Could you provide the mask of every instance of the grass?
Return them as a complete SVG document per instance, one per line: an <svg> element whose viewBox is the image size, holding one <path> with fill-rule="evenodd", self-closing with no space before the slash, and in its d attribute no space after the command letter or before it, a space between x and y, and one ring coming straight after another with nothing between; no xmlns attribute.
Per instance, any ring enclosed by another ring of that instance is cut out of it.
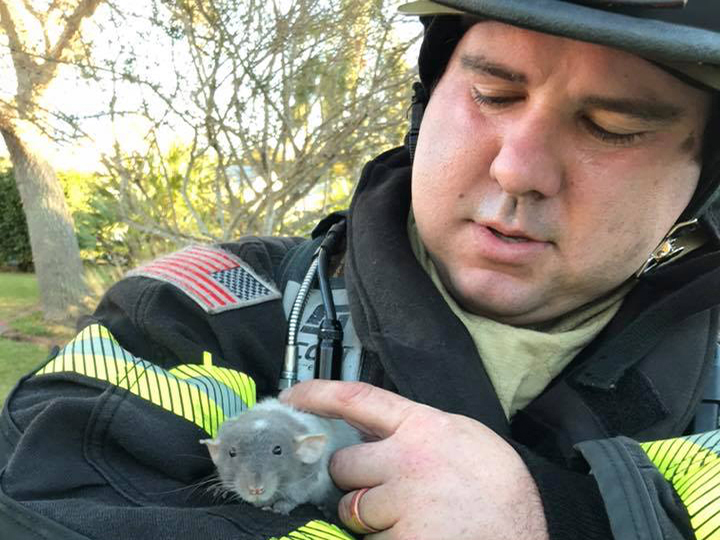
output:
<svg viewBox="0 0 720 540"><path fill-rule="evenodd" d="M6 321L21 312L37 306L39 298L37 282L33 274L7 273L0 273L0 321Z"/></svg>
<svg viewBox="0 0 720 540"><path fill-rule="evenodd" d="M62 345L71 339L75 333L74 329L63 326L48 324L43 320L39 305L39 291L34 274L6 273L0 272L0 322L3 332L0 336L0 404L4 401L5 397L20 377L39 367L46 358L52 345ZM98 277L97 273L89 272L89 280L93 288L102 288L105 276ZM108 275L108 280L115 277Z"/></svg>
<svg viewBox="0 0 720 540"><path fill-rule="evenodd" d="M6 396L20 377L39 367L47 356L50 348L48 346L27 342L16 341L4 338L0 338L0 403L4 402Z"/></svg>
<svg viewBox="0 0 720 540"><path fill-rule="evenodd" d="M51 341L59 341L64 342L72 338L75 333L74 329L59 325L55 325L48 323L44 320L40 309L34 309L27 314L20 316L10 321L9 325L12 329L26 337L35 337L50 338ZM3 276L0 273L0 282Z"/></svg>

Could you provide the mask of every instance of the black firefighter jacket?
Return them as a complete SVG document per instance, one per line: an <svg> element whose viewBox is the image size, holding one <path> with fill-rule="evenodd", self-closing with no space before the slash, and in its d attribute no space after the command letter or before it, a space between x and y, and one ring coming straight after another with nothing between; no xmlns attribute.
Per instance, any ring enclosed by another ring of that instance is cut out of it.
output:
<svg viewBox="0 0 720 540"><path fill-rule="evenodd" d="M318 240L249 238L219 246L200 246L143 267L112 287L78 337L18 383L0 416L0 540L94 539L143 540L262 540L287 537L300 538L345 538L339 529L318 529L323 514L307 504L285 517L219 497L203 483L214 471L204 446L199 444L239 402L275 393L280 372L287 326L281 291L304 275ZM611 323L538 398L507 422L469 334L450 310L413 256L406 234L410 168L405 149L388 152L366 166L349 214L344 276L350 316L362 348L358 377L439 409L476 418L510 441L525 461L541 492L551 539L671 539L687 537L712 538L717 516L711 479L720 475L704 467L716 460L716 433L678 439L688 432L715 354L720 296L720 253L707 249L667 267L638 282ZM173 281L164 271L190 258L215 258L215 277L237 294L229 299ZM315 231L320 238L327 222Z"/></svg>

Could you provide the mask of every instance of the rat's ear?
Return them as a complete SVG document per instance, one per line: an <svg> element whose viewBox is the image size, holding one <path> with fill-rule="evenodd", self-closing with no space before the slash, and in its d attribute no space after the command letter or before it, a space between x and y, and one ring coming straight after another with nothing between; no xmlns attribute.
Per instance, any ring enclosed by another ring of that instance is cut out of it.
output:
<svg viewBox="0 0 720 540"><path fill-rule="evenodd" d="M314 435L304 435L295 437L295 441L297 445L296 450L296 454L302 462L308 464L317 462L322 456L327 440L326 435L320 434Z"/></svg>
<svg viewBox="0 0 720 540"><path fill-rule="evenodd" d="M216 439L203 439L198 442L207 446L210 456L213 462L217 465L220 451L220 441Z"/></svg>

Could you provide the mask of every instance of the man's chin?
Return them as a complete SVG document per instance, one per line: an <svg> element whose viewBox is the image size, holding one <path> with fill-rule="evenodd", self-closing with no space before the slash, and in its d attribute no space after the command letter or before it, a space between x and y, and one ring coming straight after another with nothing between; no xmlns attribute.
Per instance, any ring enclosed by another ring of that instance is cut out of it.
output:
<svg viewBox="0 0 720 540"><path fill-rule="evenodd" d="M512 287L512 283L503 285L499 283L483 287L477 287L477 283L473 283L471 287L464 287L461 291L449 289L452 296L465 311L494 320L501 323L517 326L536 324L555 317L552 311L552 307L542 296L538 291L527 290L527 288Z"/></svg>
<svg viewBox="0 0 720 540"><path fill-rule="evenodd" d="M553 307L549 301L550 284L546 281L538 282L534 280L535 272L515 269L488 267L470 263L453 268L449 268L435 262L440 279L449 293L464 310L477 315L492 319L505 324L516 325L536 324L558 316L552 312Z"/></svg>

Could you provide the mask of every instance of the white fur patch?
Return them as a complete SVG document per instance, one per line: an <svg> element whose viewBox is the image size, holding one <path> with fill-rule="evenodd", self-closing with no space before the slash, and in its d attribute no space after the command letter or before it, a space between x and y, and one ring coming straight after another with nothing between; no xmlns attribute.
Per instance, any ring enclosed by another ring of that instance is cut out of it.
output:
<svg viewBox="0 0 720 540"><path fill-rule="evenodd" d="M260 430L268 427L268 422L265 420L261 419L254 421L253 427L258 430Z"/></svg>

